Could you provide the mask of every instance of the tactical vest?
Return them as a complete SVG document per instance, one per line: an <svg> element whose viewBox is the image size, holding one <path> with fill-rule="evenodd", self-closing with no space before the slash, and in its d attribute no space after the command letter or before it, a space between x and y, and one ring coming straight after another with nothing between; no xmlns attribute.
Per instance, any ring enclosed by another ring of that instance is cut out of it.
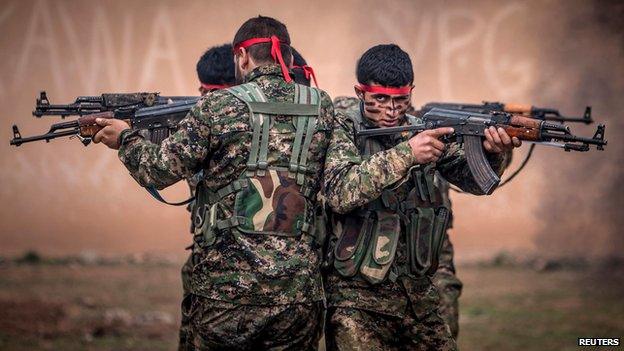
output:
<svg viewBox="0 0 624 351"><path fill-rule="evenodd" d="M345 215L333 215L332 222L334 234L337 238L333 253L333 261L334 267L340 275L355 279L363 279L372 284L378 284L388 279L395 280L398 276L407 275L417 276L430 275L436 271L440 253L449 218L449 209L445 204L435 180L435 168L431 165L418 165L411 168L405 181L384 190L379 198ZM375 153L386 150L380 140L374 137L364 139L353 137L363 159L367 159ZM394 263L398 244L402 232L406 234L407 263ZM354 124L356 132L366 127L359 110L348 115ZM415 117L408 115L408 121L413 124L417 122Z"/></svg>
<svg viewBox="0 0 624 351"><path fill-rule="evenodd" d="M295 97L293 103L267 102L267 98L256 83L251 82L226 89L247 105L250 114L251 138L250 152L246 165L246 169L237 180L216 191L208 189L203 181L198 184L195 203L192 210L195 241L203 247L213 245L219 232L234 229L246 234L267 235L286 237L296 237L302 234L313 234L314 218L315 190L306 182L305 173L316 171L308 168L308 153L313 136L317 129L317 118L320 114L321 95L319 90L295 83ZM280 129L280 133L292 134L292 153L288 163L268 165L269 141L272 127ZM231 194L235 194L234 206L225 206L223 199ZM293 117L286 122L278 123L273 119L276 115Z"/></svg>

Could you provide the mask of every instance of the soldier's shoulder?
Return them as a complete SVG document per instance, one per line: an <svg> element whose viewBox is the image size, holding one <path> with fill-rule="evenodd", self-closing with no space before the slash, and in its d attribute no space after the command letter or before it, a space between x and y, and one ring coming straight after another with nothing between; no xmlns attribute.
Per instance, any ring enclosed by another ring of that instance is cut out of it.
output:
<svg viewBox="0 0 624 351"><path fill-rule="evenodd" d="M319 88L313 88L316 89L320 93L321 101L322 104L328 104L328 103L333 106L331 97L330 96L327 92Z"/></svg>
<svg viewBox="0 0 624 351"><path fill-rule="evenodd" d="M348 135L352 135L355 131L355 124L352 118L347 114L343 112L338 111L334 114L333 127L336 130L340 130L344 131Z"/></svg>
<svg viewBox="0 0 624 351"><path fill-rule="evenodd" d="M248 109L245 103L236 97L230 92L225 89L210 92L201 98L196 106L198 110L196 114L199 118L205 120L205 122L213 126L215 131L221 130L221 125L227 130L227 125L234 124L239 125L238 120L245 120L248 116Z"/></svg>
<svg viewBox="0 0 624 351"><path fill-rule="evenodd" d="M226 89L222 89L209 92L200 99L200 102L203 109L211 109L218 108L224 105L230 105L240 100L234 96L231 92Z"/></svg>
<svg viewBox="0 0 624 351"><path fill-rule="evenodd" d="M358 109L360 100L355 97L341 96L335 98L333 102L335 111L338 111L344 113L348 113Z"/></svg>

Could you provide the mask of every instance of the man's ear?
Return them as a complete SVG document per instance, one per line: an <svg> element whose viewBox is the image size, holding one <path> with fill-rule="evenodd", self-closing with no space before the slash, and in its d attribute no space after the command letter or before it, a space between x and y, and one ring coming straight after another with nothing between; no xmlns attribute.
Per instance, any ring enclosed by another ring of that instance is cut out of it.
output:
<svg viewBox="0 0 624 351"><path fill-rule="evenodd" d="M246 48L239 48L237 52L235 54L235 61L239 67L239 68L243 70L247 69L250 63L250 57L249 53Z"/></svg>
<svg viewBox="0 0 624 351"><path fill-rule="evenodd" d="M354 87L354 91L356 95L360 100L364 100L364 93L357 85L355 86Z"/></svg>

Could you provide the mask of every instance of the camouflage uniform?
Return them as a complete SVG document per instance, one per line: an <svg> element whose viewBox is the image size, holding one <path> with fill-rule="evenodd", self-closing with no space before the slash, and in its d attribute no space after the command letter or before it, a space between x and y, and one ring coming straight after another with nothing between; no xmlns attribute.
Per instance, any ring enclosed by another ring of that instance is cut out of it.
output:
<svg viewBox="0 0 624 351"><path fill-rule="evenodd" d="M438 196L440 190L433 187L433 175L436 169L446 178L464 190L476 194L482 194L469 170L463 149L456 143L449 144L443 155L435 165L417 165L408 143L409 133L393 137L380 137L376 142L383 149L365 157L354 137L358 127L352 115L337 114L332 139L328 150L324 178L324 194L333 211L332 218L333 231L331 239L333 268L327 276L326 291L329 309L326 335L330 349L375 349L454 350L456 346L449 329L437 313L440 304L438 292L428 276L437 268L434 264L421 266L422 258L440 250L443 243L449 244L445 231L448 214ZM419 247L422 236L413 237L412 223L429 228L437 240ZM487 158L495 171L500 172L504 156L487 153ZM422 213L432 213L434 219L426 223L416 217ZM433 200L420 202L420 196L426 193ZM367 124L358 108L361 124ZM422 185L423 177L431 180ZM422 247L429 251L423 254ZM411 123L405 120L401 124Z"/></svg>
<svg viewBox="0 0 624 351"><path fill-rule="evenodd" d="M264 348L269 349L315 349L320 336L324 297L319 269L319 249L314 236L314 209L333 118L332 101L325 92L284 82L279 66L271 64L254 69L246 78L246 86L268 102L249 103L241 97L240 86L207 93L180 123L177 131L159 145L151 144L139 131L123 134L119 156L134 178L143 186L152 186L161 189L203 170L206 177L199 184L193 214L195 221L192 253L184 269L184 288L191 292L182 303L183 324L190 330L181 330L180 349ZM311 113L282 113L267 112L250 114L250 110L273 104L292 108L297 103L297 95L301 99L316 100L305 105Z"/></svg>
<svg viewBox="0 0 624 351"><path fill-rule="evenodd" d="M457 339L459 328L458 317L459 319L458 299L461 294L463 285L456 275L454 260L454 250L447 231L445 235L440 255L438 268L432 278L434 284L438 290L440 295L440 304L438 312L450 328L453 338ZM336 113L348 114L359 110L360 99L352 97L338 97L334 99L334 108ZM438 195L442 198L445 205L451 210L450 191L450 185L437 171L436 176L436 181L440 191ZM411 105L407 113L416 116L420 115ZM452 228L452 212L449 222L448 229Z"/></svg>

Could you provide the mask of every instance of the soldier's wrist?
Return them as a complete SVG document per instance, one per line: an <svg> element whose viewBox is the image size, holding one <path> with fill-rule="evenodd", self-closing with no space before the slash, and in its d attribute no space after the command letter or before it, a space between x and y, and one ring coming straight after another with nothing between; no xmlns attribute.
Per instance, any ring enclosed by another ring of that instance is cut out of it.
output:
<svg viewBox="0 0 624 351"><path fill-rule="evenodd" d="M397 152L401 156L411 165L417 164L417 160L413 153L411 146L408 141L404 141L395 146L395 148Z"/></svg>

